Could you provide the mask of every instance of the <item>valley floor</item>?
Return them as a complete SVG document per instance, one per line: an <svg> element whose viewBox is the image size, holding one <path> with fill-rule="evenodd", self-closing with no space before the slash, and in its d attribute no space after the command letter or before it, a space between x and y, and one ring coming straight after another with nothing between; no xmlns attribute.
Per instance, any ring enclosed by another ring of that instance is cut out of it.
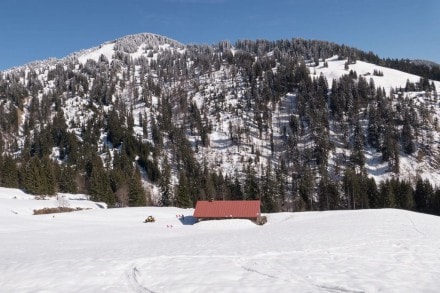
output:
<svg viewBox="0 0 440 293"><path fill-rule="evenodd" d="M0 193L0 292L380 292L437 292L440 285L440 217L392 209L268 214L268 223L262 227L245 220L207 221L194 224L191 209L146 207L142 208L103 209L84 199L70 200L70 206L80 205L92 209L77 212L33 216L31 210L44 205L56 204L50 200L39 201L16 190L1 188ZM149 214L157 220L153 223L142 223ZM184 214L184 221L177 216Z"/></svg>

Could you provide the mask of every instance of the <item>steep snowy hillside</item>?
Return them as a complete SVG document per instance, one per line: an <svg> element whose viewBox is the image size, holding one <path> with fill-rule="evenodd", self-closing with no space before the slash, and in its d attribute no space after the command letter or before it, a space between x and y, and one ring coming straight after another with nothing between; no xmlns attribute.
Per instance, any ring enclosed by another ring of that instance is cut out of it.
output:
<svg viewBox="0 0 440 293"><path fill-rule="evenodd" d="M185 45L165 37L152 34L132 35L72 54L64 59L37 62L0 73L0 186L19 187L32 194L53 194L57 191L89 194L94 200L106 202L109 206L166 205L192 207L198 199L262 199L264 211L280 211L380 207L397 207L437 213L435 189L428 199L399 200L398 184L409 185L415 193L417 182L426 179L434 186L440 179L438 82L429 78L437 75L421 65L403 63L409 71L425 73L422 77L377 65L387 63L371 53L327 42L297 39L276 41L239 41L233 45L226 41L215 45ZM392 193L386 192L386 185L399 180Z"/></svg>
<svg viewBox="0 0 440 293"><path fill-rule="evenodd" d="M262 227L245 220L208 221L194 224L191 209L147 207L140 208L96 209L70 213L33 216L23 210L10 211L17 201L26 200L29 209L41 207L41 201L25 198L16 190L0 189L0 237L2 241L0 253L0 289L5 292L241 292L437 292L440 278L440 218L396 209L267 214L268 223ZM149 214L156 218L156 223L142 223ZM185 220L181 221L177 216L184 214Z"/></svg>

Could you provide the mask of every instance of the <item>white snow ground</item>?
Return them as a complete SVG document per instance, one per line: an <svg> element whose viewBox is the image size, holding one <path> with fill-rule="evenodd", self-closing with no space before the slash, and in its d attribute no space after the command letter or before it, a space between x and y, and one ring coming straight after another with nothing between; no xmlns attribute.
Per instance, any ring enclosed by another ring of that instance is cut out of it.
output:
<svg viewBox="0 0 440 293"><path fill-rule="evenodd" d="M31 209L54 204L53 200L36 200L18 190L0 188L0 292L437 292L440 287L440 217L392 209L268 214L268 223L262 227L245 220L232 220L203 222L192 225L192 209L147 207L141 208L99 209L97 205L84 199L70 201L70 207L82 206L94 209L68 213L34 216ZM142 223L149 214L156 218L156 223ZM183 224L175 215L186 215Z"/></svg>

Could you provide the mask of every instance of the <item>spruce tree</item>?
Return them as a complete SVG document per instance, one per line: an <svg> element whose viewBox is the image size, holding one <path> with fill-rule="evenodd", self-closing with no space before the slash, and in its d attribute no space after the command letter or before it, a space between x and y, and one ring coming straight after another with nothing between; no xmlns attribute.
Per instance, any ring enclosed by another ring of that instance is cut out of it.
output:
<svg viewBox="0 0 440 293"><path fill-rule="evenodd" d="M318 184L318 191L319 209L322 210L331 210L336 209L339 207L340 203L340 198L339 194L338 187L335 183L331 182L327 176L323 176L320 180Z"/></svg>
<svg viewBox="0 0 440 293"><path fill-rule="evenodd" d="M346 204L347 208L352 209L356 209L359 207L359 203L361 195L361 183L360 176L356 173L354 169L348 167L345 171L343 179L343 184L342 188L344 191L346 202Z"/></svg>
<svg viewBox="0 0 440 293"><path fill-rule="evenodd" d="M276 199L274 198L275 192L275 185L272 172L271 166L270 162L266 169L266 171L263 177L262 182L261 193L261 197L262 211L265 212L274 212L278 211L278 208L276 204Z"/></svg>
<svg viewBox="0 0 440 293"><path fill-rule="evenodd" d="M286 173L287 171L284 160L281 160L280 166L276 169L275 174L275 193L278 200L279 206L283 207L285 205L286 201L286 184L287 186Z"/></svg>
<svg viewBox="0 0 440 293"><path fill-rule="evenodd" d="M435 215L440 216L440 189L436 189L434 193L430 198L428 204L430 208L429 210L430 212L431 213Z"/></svg>
<svg viewBox="0 0 440 293"><path fill-rule="evenodd" d="M13 158L7 155L1 159L0 166L0 185L4 187L13 188L17 188L19 187L18 174L18 170L16 162Z"/></svg>
<svg viewBox="0 0 440 293"><path fill-rule="evenodd" d="M300 197L305 204L307 210L313 210L314 208L313 194L314 184L313 178L312 171L308 165L304 165L302 168L303 171L301 173L298 185L298 192Z"/></svg>
<svg viewBox="0 0 440 293"><path fill-rule="evenodd" d="M256 176L254 168L252 166L248 165L246 170L244 186L243 185L244 193L244 199L249 200L253 200L260 199L260 188L258 180Z"/></svg>
<svg viewBox="0 0 440 293"><path fill-rule="evenodd" d="M76 180L77 174L74 167L68 165L64 165L60 167L60 172L58 178L58 188L60 192L69 193L73 194L77 193L77 189Z"/></svg>
<svg viewBox="0 0 440 293"><path fill-rule="evenodd" d="M395 196L396 198L395 191L393 189L392 182L391 184L390 180L386 180L379 185L379 191L380 207L383 208L395 208Z"/></svg>
<svg viewBox="0 0 440 293"><path fill-rule="evenodd" d="M360 167L361 170L363 170L365 165L365 146L364 148L365 142L365 136L364 136L362 128L359 122L359 120L357 120L355 124L355 126L353 136L353 146L351 152L351 159L352 163Z"/></svg>
<svg viewBox="0 0 440 293"><path fill-rule="evenodd" d="M36 157L32 157L22 168L22 181L23 187L25 191L31 194L40 195L45 195L45 182L44 175L40 160Z"/></svg>
<svg viewBox="0 0 440 293"><path fill-rule="evenodd" d="M4 142L3 137L1 131L0 132L0 159L3 154L4 148Z"/></svg>
<svg viewBox="0 0 440 293"><path fill-rule="evenodd" d="M368 125L367 138L369 145L373 147L377 150L379 150L380 146L380 132L381 124L379 114L376 107L374 103L369 104L368 113L369 117L368 121Z"/></svg>
<svg viewBox="0 0 440 293"><path fill-rule="evenodd" d="M90 176L89 193L93 201L99 201L107 203L111 207L113 207L115 203L115 197L111 188L109 176L103 167L102 168L102 164L97 164L93 166Z"/></svg>
<svg viewBox="0 0 440 293"><path fill-rule="evenodd" d="M232 184L230 188L231 192L231 199L234 200L243 200L244 198L241 185L237 175L236 175Z"/></svg>
<svg viewBox="0 0 440 293"><path fill-rule="evenodd" d="M378 188L374 178L367 178L365 182L366 186L366 192L368 200L369 206L371 208L378 208L381 206L380 201Z"/></svg>
<svg viewBox="0 0 440 293"><path fill-rule="evenodd" d="M56 176L54 168L54 164L50 158L48 157L50 156L44 156L41 160L41 168L44 190L44 194L50 195L54 195L56 191L56 185L57 183Z"/></svg>
<svg viewBox="0 0 440 293"><path fill-rule="evenodd" d="M161 202L160 202L162 206L170 206L172 202L172 198L171 177L171 168L168 162L167 156L166 155L163 161L162 170L160 178L159 183L161 194Z"/></svg>
<svg viewBox="0 0 440 293"><path fill-rule="evenodd" d="M132 176L129 179L129 190L128 194L129 204L131 206L145 206L146 204L146 194L144 189L142 185L141 176L138 170L136 169L135 169Z"/></svg>
<svg viewBox="0 0 440 293"><path fill-rule="evenodd" d="M176 206L178 207L185 208L189 208L193 207L193 203L191 199L190 188L188 182L187 176L183 170L179 172L179 182L177 187L176 196Z"/></svg>
<svg viewBox="0 0 440 293"><path fill-rule="evenodd" d="M405 115L401 132L401 139L403 150L405 153L410 155L414 153L415 149L415 146L413 141L414 139L410 121L409 114Z"/></svg>
<svg viewBox="0 0 440 293"><path fill-rule="evenodd" d="M409 210L413 210L414 206L413 190L410 183L404 180L397 180L395 196L396 203L396 207L399 208Z"/></svg>
<svg viewBox="0 0 440 293"><path fill-rule="evenodd" d="M420 177L418 177L416 182L416 186L414 192L414 199L416 210L420 212L427 213L429 210L428 205L429 199L433 196L434 192L434 191L431 184L430 183L427 179L424 180Z"/></svg>

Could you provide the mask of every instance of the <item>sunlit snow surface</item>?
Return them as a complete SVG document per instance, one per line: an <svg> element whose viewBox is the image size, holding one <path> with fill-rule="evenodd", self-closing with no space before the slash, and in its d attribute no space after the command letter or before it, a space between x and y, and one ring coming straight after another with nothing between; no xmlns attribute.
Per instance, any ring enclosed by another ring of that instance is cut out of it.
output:
<svg viewBox="0 0 440 293"><path fill-rule="evenodd" d="M69 202L71 207L81 206L93 209L78 212L36 216L31 215L32 208L42 208L43 202L16 190L0 188L0 292L437 292L440 285L440 217L392 209L268 214L268 223L262 227L245 220L233 220L202 222L193 225L192 210L150 207L139 208L101 209L92 202L83 199ZM142 223L149 214L156 218L156 223ZM185 215L183 222L176 216ZM55 202L45 201L50 206Z"/></svg>
<svg viewBox="0 0 440 293"><path fill-rule="evenodd" d="M317 77L322 73L328 81L330 87L332 83L333 78L337 80L343 75L347 75L351 69L356 72L358 76L363 76L368 82L372 79L376 87L385 89L385 91L389 94L391 89L405 88L406 82L409 81L413 83L416 83L420 81L420 77L415 75L389 68L380 66L362 61L358 61L354 64L350 64L348 70L345 70L345 64L348 59L338 60L338 56L335 56L326 60L329 67L324 67L324 62L320 62L319 66L309 68L313 77ZM382 72L383 76L377 76L373 75L375 70ZM434 81L436 88L440 89L440 81Z"/></svg>

